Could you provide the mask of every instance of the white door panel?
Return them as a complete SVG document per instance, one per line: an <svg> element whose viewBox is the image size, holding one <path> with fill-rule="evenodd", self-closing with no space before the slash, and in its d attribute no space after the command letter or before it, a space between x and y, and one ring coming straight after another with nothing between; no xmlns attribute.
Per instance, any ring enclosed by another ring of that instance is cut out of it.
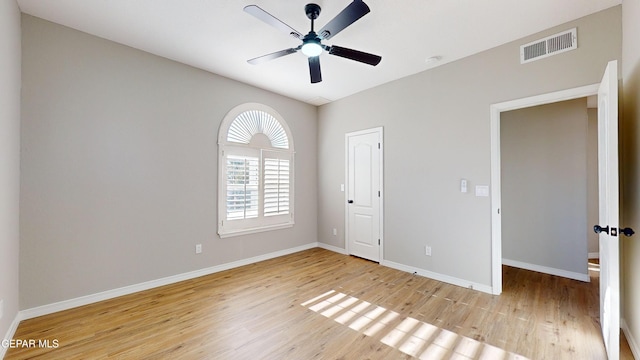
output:
<svg viewBox="0 0 640 360"><path fill-rule="evenodd" d="M372 170L373 152L374 150L370 143L358 141L376 141L376 149L377 147L377 138L374 136L370 136L362 135L364 138L353 139L353 145L354 159L353 163L354 169L352 173L353 179L353 198L355 205L364 208L370 208L373 206L372 189L373 183Z"/></svg>
<svg viewBox="0 0 640 360"><path fill-rule="evenodd" d="M603 337L609 360L619 360L620 309L619 288L619 197L618 151L618 88L617 61L613 61L608 64L598 91L598 159L599 193L599 226L604 229L599 234L600 270L600 315Z"/></svg>
<svg viewBox="0 0 640 360"><path fill-rule="evenodd" d="M359 246L368 246L373 247L377 246L377 237L374 241L373 227L374 229L374 221L370 215L358 214L354 214L353 229L357 231L352 232L354 243Z"/></svg>

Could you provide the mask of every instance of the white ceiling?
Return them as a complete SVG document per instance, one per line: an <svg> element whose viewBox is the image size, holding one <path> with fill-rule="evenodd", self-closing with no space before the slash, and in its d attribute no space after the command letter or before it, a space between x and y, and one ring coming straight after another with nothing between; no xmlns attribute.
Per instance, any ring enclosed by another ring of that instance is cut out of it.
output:
<svg viewBox="0 0 640 360"><path fill-rule="evenodd" d="M620 4L620 0L365 0L372 11L334 37L322 43L361 50L382 56L382 63L374 67L324 53L320 58L323 79L322 83L310 84L307 58L300 52L259 65L250 65L245 60L299 45L300 41L277 30L243 11L245 5L256 4L303 34L309 32L310 24L303 9L309 0L17 0L22 12L174 60L293 98L317 105L328 102L483 51L583 16ZM323 8L315 28L320 28L347 6L351 0L315 0ZM443 59L435 64L427 64L425 59L438 55Z"/></svg>

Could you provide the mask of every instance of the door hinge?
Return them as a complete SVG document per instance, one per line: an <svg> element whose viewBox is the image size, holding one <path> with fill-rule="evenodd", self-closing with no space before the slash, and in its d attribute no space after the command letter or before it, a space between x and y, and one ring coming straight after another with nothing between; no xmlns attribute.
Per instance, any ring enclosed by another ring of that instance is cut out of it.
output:
<svg viewBox="0 0 640 360"><path fill-rule="evenodd" d="M381 194L379 190L378 192L378 196L379 198Z"/></svg>
<svg viewBox="0 0 640 360"><path fill-rule="evenodd" d="M381 243L380 239L378 239L378 245L382 244Z"/></svg>
<svg viewBox="0 0 640 360"><path fill-rule="evenodd" d="M378 143L378 149L382 148L381 147L381 143Z"/></svg>

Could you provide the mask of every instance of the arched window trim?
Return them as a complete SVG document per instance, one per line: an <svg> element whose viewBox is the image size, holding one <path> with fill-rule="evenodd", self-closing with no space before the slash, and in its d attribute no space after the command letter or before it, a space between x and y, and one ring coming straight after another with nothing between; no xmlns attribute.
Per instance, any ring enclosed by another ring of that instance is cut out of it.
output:
<svg viewBox="0 0 640 360"><path fill-rule="evenodd" d="M220 126L218 137L218 234L223 238L291 227L294 226L294 141L287 123L277 111L270 107L259 103L245 103L235 107L227 113ZM237 183L229 179L228 174L239 171L248 181L242 181L241 190L237 190ZM250 138L258 133L265 135L271 145L263 143L254 144ZM241 204L239 209L236 204L235 211L227 209L234 201ZM239 127L234 122L240 117L240 121L250 122ZM273 179L278 182L277 190L273 190ZM229 138L230 128L236 132ZM241 200L237 201L237 192ZM278 199L274 203L273 196ZM272 186L264 185L268 183Z"/></svg>

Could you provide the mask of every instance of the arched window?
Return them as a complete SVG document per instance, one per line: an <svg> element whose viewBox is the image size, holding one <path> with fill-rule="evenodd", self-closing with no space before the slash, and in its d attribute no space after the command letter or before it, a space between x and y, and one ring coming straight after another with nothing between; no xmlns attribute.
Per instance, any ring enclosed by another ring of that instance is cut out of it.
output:
<svg viewBox="0 0 640 360"><path fill-rule="evenodd" d="M257 103L247 103L234 108L226 115L220 127L218 139L219 150L218 233L221 237L227 237L289 227L294 225L293 206L294 202L293 173L294 157L293 140L289 129L283 118L273 108Z"/></svg>

